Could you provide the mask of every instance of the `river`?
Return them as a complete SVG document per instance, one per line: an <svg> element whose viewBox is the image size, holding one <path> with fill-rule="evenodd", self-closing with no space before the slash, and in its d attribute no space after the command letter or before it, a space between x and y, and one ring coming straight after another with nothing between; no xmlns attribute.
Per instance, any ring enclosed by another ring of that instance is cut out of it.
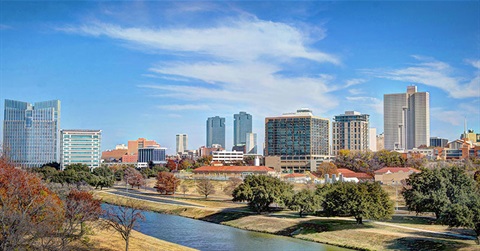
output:
<svg viewBox="0 0 480 251"><path fill-rule="evenodd" d="M331 251L350 250L348 249L306 241L288 237L243 230L223 225L206 222L178 216L146 211L145 213L146 221L140 221L135 230L147 235L170 242L201 250L210 251L249 251L253 250L270 251L295 251L299 250L304 251Z"/></svg>

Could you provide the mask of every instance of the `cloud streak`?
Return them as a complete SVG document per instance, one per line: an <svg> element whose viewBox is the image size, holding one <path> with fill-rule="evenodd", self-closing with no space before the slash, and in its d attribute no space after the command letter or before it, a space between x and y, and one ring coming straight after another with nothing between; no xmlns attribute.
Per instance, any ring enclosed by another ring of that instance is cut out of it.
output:
<svg viewBox="0 0 480 251"><path fill-rule="evenodd" d="M413 83L417 83L439 88L448 93L451 97L459 99L464 98L480 97L480 73L477 71L472 79L467 79L455 75L456 69L444 62L429 58L418 56L412 56L420 62L405 68L390 70L367 70L365 72L375 76L375 77ZM480 62L478 61L470 61L471 64L478 69Z"/></svg>

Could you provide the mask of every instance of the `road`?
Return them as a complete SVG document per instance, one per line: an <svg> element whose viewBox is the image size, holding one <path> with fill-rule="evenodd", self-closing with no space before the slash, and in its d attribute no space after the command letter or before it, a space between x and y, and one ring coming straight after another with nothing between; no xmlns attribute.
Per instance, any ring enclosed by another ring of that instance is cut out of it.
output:
<svg viewBox="0 0 480 251"><path fill-rule="evenodd" d="M140 193L132 189L129 189L128 192L119 190L119 189L114 190L116 191L109 191L106 193L111 193L117 195L125 196L137 199L155 202L167 204L183 206L198 207L205 207L199 205L182 202L179 201L166 199L143 195Z"/></svg>

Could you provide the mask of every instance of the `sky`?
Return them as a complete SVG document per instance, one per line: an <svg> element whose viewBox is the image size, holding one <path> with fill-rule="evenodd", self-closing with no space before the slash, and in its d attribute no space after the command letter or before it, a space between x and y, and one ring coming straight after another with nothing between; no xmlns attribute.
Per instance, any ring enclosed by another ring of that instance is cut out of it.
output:
<svg viewBox="0 0 480 251"><path fill-rule="evenodd" d="M206 143L205 123L208 117L225 116L227 149L231 149L233 141L233 114L244 111L253 115L253 132L258 134L258 146L263 149L265 117L276 116L302 108L310 108L316 116L332 119L336 115L352 110L370 114L371 126L377 128L377 133L383 132L383 94L405 92L408 85L416 85L419 92L430 92L431 135L456 140L463 131L465 118L469 128L480 133L480 2L414 1L274 1L209 1L52 1L0 1L0 111L4 109L4 98L34 103L58 98L61 102L61 129L102 129L102 150L142 137L155 140L170 153L175 152L175 135L182 133L189 136L189 149L197 149Z"/></svg>

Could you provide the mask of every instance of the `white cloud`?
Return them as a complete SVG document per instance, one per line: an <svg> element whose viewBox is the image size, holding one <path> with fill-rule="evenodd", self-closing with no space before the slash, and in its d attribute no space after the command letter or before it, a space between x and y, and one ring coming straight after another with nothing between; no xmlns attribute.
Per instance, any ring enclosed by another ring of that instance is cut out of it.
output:
<svg viewBox="0 0 480 251"><path fill-rule="evenodd" d="M361 109L362 106L368 107L374 109L376 113L381 114L383 114L383 101L379 99L374 97L363 96L360 96L356 97L346 97L346 100L349 101L354 102L356 105L356 109Z"/></svg>
<svg viewBox="0 0 480 251"><path fill-rule="evenodd" d="M454 126L458 126L463 124L464 122L464 114L460 113L457 109L456 111L452 110L446 110L442 108L437 107L433 107L430 109L430 113L433 119L447 123Z"/></svg>
<svg viewBox="0 0 480 251"><path fill-rule="evenodd" d="M293 27L283 23L259 20L251 17L232 21L226 20L217 26L208 28L178 28L162 29L140 28L126 28L117 25L97 22L89 25L84 25L77 27L65 27L57 29L66 32L94 36L105 36L133 44L137 47L141 45L143 49L184 53L192 52L215 57L222 60L246 61L257 60L263 57L271 57L279 59L303 58L319 62L326 62L339 64L340 60L335 56L316 50L308 48L305 44L309 39L304 33Z"/></svg>
<svg viewBox="0 0 480 251"><path fill-rule="evenodd" d="M474 67L480 70L480 60L466 60L466 62L470 64Z"/></svg>
<svg viewBox="0 0 480 251"><path fill-rule="evenodd" d="M185 105L165 105L157 106L157 108L164 110L178 111L187 110L209 110L211 109L210 106L203 104L198 105L192 104L187 104Z"/></svg>
<svg viewBox="0 0 480 251"><path fill-rule="evenodd" d="M463 98L480 97L480 76L477 71L471 80L466 80L466 77L455 76L455 69L446 63L429 58L418 56L412 56L421 62L405 68L392 70L371 70L366 72L374 75L377 77L406 82L417 83L439 88L445 91L453 98ZM471 61L474 68L479 63L476 61Z"/></svg>
<svg viewBox="0 0 480 251"><path fill-rule="evenodd" d="M357 88L351 88L353 89L348 89L348 92L352 95L357 95L364 94L365 92L364 90Z"/></svg>
<svg viewBox="0 0 480 251"><path fill-rule="evenodd" d="M351 80L347 80L346 83L345 88L351 87L352 86L361 84L366 82L366 80L364 79L349 79Z"/></svg>

